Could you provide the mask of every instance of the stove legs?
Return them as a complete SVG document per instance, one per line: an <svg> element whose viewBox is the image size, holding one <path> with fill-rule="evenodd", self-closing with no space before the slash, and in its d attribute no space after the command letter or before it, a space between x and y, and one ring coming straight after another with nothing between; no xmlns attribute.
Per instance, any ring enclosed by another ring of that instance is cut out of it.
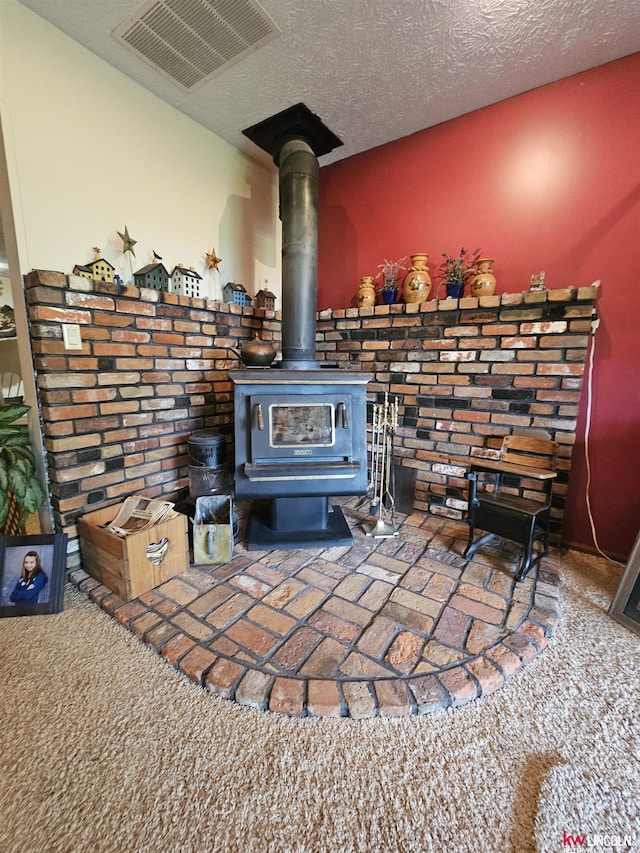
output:
<svg viewBox="0 0 640 853"><path fill-rule="evenodd" d="M329 498L321 495L312 497L278 498L252 502L249 520L247 543L248 551L277 549L327 547L338 545L351 545L354 538L339 506L329 504Z"/></svg>

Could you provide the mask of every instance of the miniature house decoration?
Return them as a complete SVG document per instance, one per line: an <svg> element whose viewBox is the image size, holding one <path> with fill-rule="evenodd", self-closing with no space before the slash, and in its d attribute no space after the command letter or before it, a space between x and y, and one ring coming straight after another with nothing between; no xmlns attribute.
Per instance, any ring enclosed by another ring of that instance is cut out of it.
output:
<svg viewBox="0 0 640 853"><path fill-rule="evenodd" d="M266 288L261 288L255 296L255 305L257 308L261 308L268 311L275 311L275 302L276 296Z"/></svg>
<svg viewBox="0 0 640 853"><path fill-rule="evenodd" d="M150 263L134 273L134 282L137 287L142 287L154 289L165 293L169 291L169 282L170 278L168 272L162 263Z"/></svg>
<svg viewBox="0 0 640 853"><path fill-rule="evenodd" d="M172 292L190 297L201 297L201 287L202 277L195 271L193 267L186 268L180 264L176 265L171 274Z"/></svg>
<svg viewBox="0 0 640 853"><path fill-rule="evenodd" d="M98 258L87 264L76 264L73 269L73 274L79 276L94 280L113 282L114 280L115 268L106 260L102 258Z"/></svg>
<svg viewBox="0 0 640 853"><path fill-rule="evenodd" d="M228 282L223 289L223 294L224 302L230 303L243 306L247 306L251 305L252 299L247 292L243 285L236 282Z"/></svg>

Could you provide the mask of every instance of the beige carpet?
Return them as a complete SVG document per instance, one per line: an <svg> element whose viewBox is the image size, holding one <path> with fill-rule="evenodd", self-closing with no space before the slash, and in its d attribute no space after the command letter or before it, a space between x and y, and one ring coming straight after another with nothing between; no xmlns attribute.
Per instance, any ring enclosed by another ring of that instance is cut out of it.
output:
<svg viewBox="0 0 640 853"><path fill-rule="evenodd" d="M292 719L248 709L209 694L189 682L76 590L68 589L63 614L0 620L0 657L2 673L0 776L0 852L5 853L211 853L215 851L272 851L282 853L441 851L566 851L564 835L634 835L633 845L615 849L640 851L640 692L638 676L639 637L606 615L622 570L601 559L570 552L564 561L560 627L546 651L496 693L449 712L398 719Z"/></svg>

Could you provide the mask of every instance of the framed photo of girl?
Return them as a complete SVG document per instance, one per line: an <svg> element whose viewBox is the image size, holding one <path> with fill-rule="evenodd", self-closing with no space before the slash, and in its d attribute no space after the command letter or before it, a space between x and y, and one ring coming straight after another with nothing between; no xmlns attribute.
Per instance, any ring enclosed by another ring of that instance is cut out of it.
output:
<svg viewBox="0 0 640 853"><path fill-rule="evenodd" d="M42 534L44 535L0 537L0 617L20 616L57 613L63 609L64 584L66 565L66 534Z"/></svg>

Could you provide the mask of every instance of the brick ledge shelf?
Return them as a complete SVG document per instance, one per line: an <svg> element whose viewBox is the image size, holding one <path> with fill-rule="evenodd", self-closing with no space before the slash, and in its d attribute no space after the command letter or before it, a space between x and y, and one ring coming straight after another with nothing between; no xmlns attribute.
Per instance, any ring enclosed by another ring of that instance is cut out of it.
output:
<svg viewBox="0 0 640 853"><path fill-rule="evenodd" d="M172 498L188 485L187 439L196 428L216 427L232 441L233 402L228 370L239 365L232 348L258 331L278 349L281 339L281 313L86 279L51 271L35 270L24 277L55 527L70 536L68 567L80 565L75 521L83 513L137 492ZM550 436L560 444L559 476L554 508L553 539L559 538L592 314L599 288L587 287L430 301L426 303L326 310L317 314L317 358L375 374L367 392L370 401L381 399L385 390L398 397L400 418L395 455L401 472L410 475L416 510L459 521L466 509L464 468L449 461L496 449L505 435L520 429ZM81 325L82 351L65 351L61 334L64 322Z"/></svg>

